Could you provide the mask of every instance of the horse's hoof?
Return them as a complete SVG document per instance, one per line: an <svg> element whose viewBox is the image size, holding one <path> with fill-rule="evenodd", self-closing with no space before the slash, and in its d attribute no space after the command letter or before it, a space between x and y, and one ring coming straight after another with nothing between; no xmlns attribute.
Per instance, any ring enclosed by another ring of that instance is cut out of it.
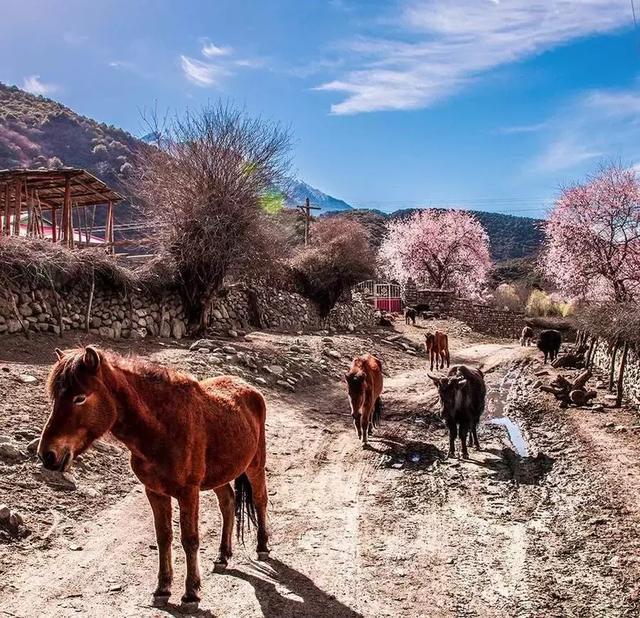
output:
<svg viewBox="0 0 640 618"><path fill-rule="evenodd" d="M198 611L199 605L199 601L181 601L180 611L184 614L192 614Z"/></svg>
<svg viewBox="0 0 640 618"><path fill-rule="evenodd" d="M163 595L158 595L154 594L152 598L152 606L155 607L163 607L167 605L169 601L170 597L170 595L169 594Z"/></svg>
<svg viewBox="0 0 640 618"><path fill-rule="evenodd" d="M213 568L214 573L220 573L225 571L228 565L227 561L221 562L223 561L217 561L215 562L214 563L214 570Z"/></svg>
<svg viewBox="0 0 640 618"><path fill-rule="evenodd" d="M257 557L259 561L266 561L268 560L270 555L270 551L258 551L257 553Z"/></svg>

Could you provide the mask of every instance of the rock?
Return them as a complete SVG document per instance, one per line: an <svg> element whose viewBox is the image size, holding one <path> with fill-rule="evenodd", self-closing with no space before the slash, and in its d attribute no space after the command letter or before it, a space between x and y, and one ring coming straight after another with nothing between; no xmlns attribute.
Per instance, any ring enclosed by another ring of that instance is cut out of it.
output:
<svg viewBox="0 0 640 618"><path fill-rule="evenodd" d="M277 376L282 376L284 373L284 368L278 365L268 365L263 368L267 371L267 372Z"/></svg>
<svg viewBox="0 0 640 618"><path fill-rule="evenodd" d="M237 353L237 349L232 346L224 346L222 349L224 353L231 355L233 355Z"/></svg>
<svg viewBox="0 0 640 618"><path fill-rule="evenodd" d="M295 387L291 384L288 382L284 380L277 380L276 384L293 392L295 392Z"/></svg>
<svg viewBox="0 0 640 618"><path fill-rule="evenodd" d="M24 317L28 317L33 315L33 310L29 304L26 303L21 305L18 308L19 313Z"/></svg>
<svg viewBox="0 0 640 618"><path fill-rule="evenodd" d="M253 380L255 380L255 382L261 385L265 386L268 384L266 380L264 378L260 377L257 377Z"/></svg>
<svg viewBox="0 0 640 618"><path fill-rule="evenodd" d="M348 323L346 326L347 330L350 332L354 332L355 330L355 325L352 323Z"/></svg>
<svg viewBox="0 0 640 618"><path fill-rule="evenodd" d="M15 333L21 330L23 328L22 327L19 321L15 319L9 319L6 324L7 328L9 334Z"/></svg>
<svg viewBox="0 0 640 618"><path fill-rule="evenodd" d="M325 349L324 352L326 355L336 359L341 359L341 354L337 351L333 349Z"/></svg>
<svg viewBox="0 0 640 618"><path fill-rule="evenodd" d="M0 524L8 522L11 515L11 512L9 508L5 505L0 505Z"/></svg>
<svg viewBox="0 0 640 618"><path fill-rule="evenodd" d="M75 477L69 472L64 472L49 470L42 467L36 473L42 478L45 483L52 486L75 491L77 488L77 483Z"/></svg>
<svg viewBox="0 0 640 618"><path fill-rule="evenodd" d="M186 333L186 327L183 321L175 317L172 321L172 334L174 338L178 340L183 338Z"/></svg>
<svg viewBox="0 0 640 618"><path fill-rule="evenodd" d="M159 334L161 338L170 338L171 336L171 327L170 323L166 320L163 320L161 324Z"/></svg>
<svg viewBox="0 0 640 618"><path fill-rule="evenodd" d="M6 443L0 444L0 460L11 461L16 461L24 458L25 457L24 453L20 450L18 446L10 442Z"/></svg>
<svg viewBox="0 0 640 618"><path fill-rule="evenodd" d="M190 351L204 349L210 350L215 349L216 345L214 341L207 339L199 339L189 347Z"/></svg>
<svg viewBox="0 0 640 618"><path fill-rule="evenodd" d="M12 442L12 440L11 436L7 435L0 435L0 444Z"/></svg>
<svg viewBox="0 0 640 618"><path fill-rule="evenodd" d="M239 336L237 331L233 329L229 329L227 332L228 336L233 338L237 338Z"/></svg>

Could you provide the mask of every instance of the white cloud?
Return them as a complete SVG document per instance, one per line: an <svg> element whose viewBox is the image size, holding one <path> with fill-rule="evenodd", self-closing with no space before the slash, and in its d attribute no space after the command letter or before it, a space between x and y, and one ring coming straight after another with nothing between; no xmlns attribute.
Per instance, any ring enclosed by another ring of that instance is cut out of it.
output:
<svg viewBox="0 0 640 618"><path fill-rule="evenodd" d="M211 58L230 55L232 53L232 49L227 47L223 47L217 46L208 40L206 38L203 42L201 50L202 55L208 58Z"/></svg>
<svg viewBox="0 0 640 618"><path fill-rule="evenodd" d="M499 133L506 134L517 134L536 133L546 129L548 125L545 121L540 123L533 124L527 125L520 125L503 127L499 129Z"/></svg>
<svg viewBox="0 0 640 618"><path fill-rule="evenodd" d="M400 15L393 25L394 37L358 39L349 43L346 51L353 60L350 68L345 74L318 86L319 90L345 93L345 98L330 109L336 114L351 114L371 111L413 109L427 106L458 91L485 72L499 66L519 61L584 36L612 31L630 23L628 0L513 0L506 2L491 0L402 0Z"/></svg>
<svg viewBox="0 0 640 618"><path fill-rule="evenodd" d="M640 89L636 86L627 90L599 90L586 92L567 104L545 123L544 135L546 142L541 152L533 161L533 171L552 172L571 169L592 160L637 161L640 157Z"/></svg>
<svg viewBox="0 0 640 618"><path fill-rule="evenodd" d="M197 85L203 87L218 85L223 77L229 73L226 70L215 64L209 63L183 55L180 58L182 68L185 75L188 80Z"/></svg>
<svg viewBox="0 0 640 618"><path fill-rule="evenodd" d="M36 95L45 95L53 93L58 90L58 86L54 84L41 82L39 75L32 75L24 78L22 86L22 89Z"/></svg>

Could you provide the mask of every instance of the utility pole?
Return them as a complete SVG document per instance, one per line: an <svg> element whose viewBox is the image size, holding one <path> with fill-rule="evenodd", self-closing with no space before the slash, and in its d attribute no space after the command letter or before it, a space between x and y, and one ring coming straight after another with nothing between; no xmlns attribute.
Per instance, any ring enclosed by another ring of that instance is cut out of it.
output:
<svg viewBox="0 0 640 618"><path fill-rule="evenodd" d="M303 213L305 217L304 222L304 247L308 246L310 238L310 232L311 210L321 210L321 208L316 206L317 207L310 206L310 201L308 197L306 197L304 206L297 206L297 208Z"/></svg>

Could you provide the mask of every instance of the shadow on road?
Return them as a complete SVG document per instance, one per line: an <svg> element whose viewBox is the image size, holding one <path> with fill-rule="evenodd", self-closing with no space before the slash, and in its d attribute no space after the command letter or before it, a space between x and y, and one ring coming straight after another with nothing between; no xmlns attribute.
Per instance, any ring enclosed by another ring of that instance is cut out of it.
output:
<svg viewBox="0 0 640 618"><path fill-rule="evenodd" d="M555 460L541 452L534 457L520 457L512 448L503 448L501 449L485 449L489 453L495 455L498 459L477 460L471 458L470 462L493 471L496 479L500 481L514 481L519 484L526 485L538 485L541 481L551 470Z"/></svg>
<svg viewBox="0 0 640 618"><path fill-rule="evenodd" d="M266 564L262 565L253 564L260 572L260 576L235 569L228 569L225 574L247 581L254 589L263 614L266 618L289 618L302 616L340 618L362 618L362 614L358 613L339 601L333 596L323 591L308 577L276 559L270 559Z"/></svg>

